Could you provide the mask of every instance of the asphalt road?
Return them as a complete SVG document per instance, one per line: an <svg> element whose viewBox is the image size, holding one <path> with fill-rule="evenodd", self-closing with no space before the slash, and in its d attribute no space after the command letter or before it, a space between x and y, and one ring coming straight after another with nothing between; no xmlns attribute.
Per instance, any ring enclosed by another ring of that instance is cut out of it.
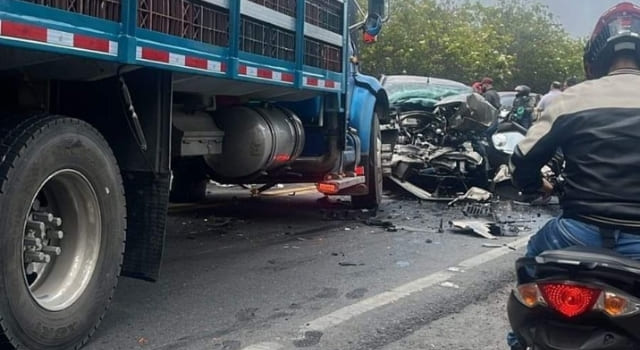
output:
<svg viewBox="0 0 640 350"><path fill-rule="evenodd" d="M373 213L349 210L341 201L328 201L306 190L291 196L288 189L278 190L272 196L250 199L234 190L227 189L201 209L193 212L189 207L175 207L170 217L167 243L161 281L153 284L122 277L111 309L86 349L223 350L327 349L334 350L383 349L387 350L438 349L505 349L504 338L507 328L505 304L509 289L513 282L513 262L523 252L505 248L483 248L484 243L521 247L526 244L527 236L549 218L549 209L521 207L507 203L500 204L500 219L531 221L517 224L518 235L491 241L469 234L454 233L447 228L449 220L463 218L461 208L448 208L443 204L418 202L409 197L388 196L376 218L394 223L398 230L364 224ZM441 221L445 230L439 233Z"/></svg>

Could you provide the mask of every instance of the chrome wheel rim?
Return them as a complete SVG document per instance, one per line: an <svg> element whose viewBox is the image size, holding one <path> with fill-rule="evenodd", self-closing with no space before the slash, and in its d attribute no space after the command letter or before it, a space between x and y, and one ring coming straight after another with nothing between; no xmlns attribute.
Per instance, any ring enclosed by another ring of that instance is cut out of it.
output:
<svg viewBox="0 0 640 350"><path fill-rule="evenodd" d="M23 238L23 276L32 298L44 309L50 311L61 311L73 305L85 291L92 277L99 258L102 232L102 222L99 203L95 190L86 177L76 170L64 169L56 172L43 181L37 193L32 200L30 210L25 219Z"/></svg>

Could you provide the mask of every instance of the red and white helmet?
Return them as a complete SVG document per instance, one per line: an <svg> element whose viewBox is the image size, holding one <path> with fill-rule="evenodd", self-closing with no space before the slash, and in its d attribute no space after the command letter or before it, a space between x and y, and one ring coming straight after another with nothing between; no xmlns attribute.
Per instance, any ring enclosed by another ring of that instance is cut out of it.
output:
<svg viewBox="0 0 640 350"><path fill-rule="evenodd" d="M585 72L588 79L595 79L607 75L614 56L618 53L623 51L630 52L636 56L640 62L640 7L628 2L623 2L610 9L601 16L585 49L584 60Z"/></svg>

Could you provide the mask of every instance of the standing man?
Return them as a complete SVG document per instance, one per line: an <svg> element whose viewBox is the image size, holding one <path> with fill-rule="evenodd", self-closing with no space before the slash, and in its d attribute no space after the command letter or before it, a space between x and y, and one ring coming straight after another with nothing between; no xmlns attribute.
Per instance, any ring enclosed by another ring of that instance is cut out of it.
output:
<svg viewBox="0 0 640 350"><path fill-rule="evenodd" d="M559 81L554 81L551 85L550 90L547 94L543 96L536 109L538 113L545 111L551 103L556 97L562 93L562 85Z"/></svg>
<svg viewBox="0 0 640 350"><path fill-rule="evenodd" d="M481 82L484 92L483 96L493 107L499 110L501 106L500 98L497 92L493 86L493 79L486 76Z"/></svg>

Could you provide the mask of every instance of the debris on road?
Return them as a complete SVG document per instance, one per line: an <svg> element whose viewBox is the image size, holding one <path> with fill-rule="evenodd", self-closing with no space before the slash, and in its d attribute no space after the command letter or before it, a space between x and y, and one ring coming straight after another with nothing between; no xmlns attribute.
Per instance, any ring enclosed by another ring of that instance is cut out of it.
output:
<svg viewBox="0 0 640 350"><path fill-rule="evenodd" d="M492 207L490 203L467 203L463 209L462 208L462 212L465 216L478 217L491 217L494 215Z"/></svg>
<svg viewBox="0 0 640 350"><path fill-rule="evenodd" d="M484 202L488 201L493 197L492 193L486 190L476 187L472 187L464 194L456 198L448 203L448 206L452 206L459 202L465 201Z"/></svg>
<svg viewBox="0 0 640 350"><path fill-rule="evenodd" d="M449 201L453 198L441 198L435 197L430 193L411 183L406 181L403 181L391 175L390 179L399 186L419 199L427 201Z"/></svg>
<svg viewBox="0 0 640 350"><path fill-rule="evenodd" d="M343 262L339 262L338 265L344 267L362 266L366 265L363 263Z"/></svg>
<svg viewBox="0 0 640 350"><path fill-rule="evenodd" d="M444 282L439 285L446 288L460 289L460 286L451 282Z"/></svg>
<svg viewBox="0 0 640 350"><path fill-rule="evenodd" d="M501 248L505 247L515 251L518 249L514 247L505 243L506 244L498 244L484 243L482 246L482 247L487 248Z"/></svg>
<svg viewBox="0 0 640 350"><path fill-rule="evenodd" d="M432 231L431 230L416 228L408 226L396 226L396 228L401 230L410 232L427 233L432 233Z"/></svg>
<svg viewBox="0 0 640 350"><path fill-rule="evenodd" d="M402 267L407 267L411 265L411 263L407 261L397 261L396 264L397 266Z"/></svg>
<svg viewBox="0 0 640 350"><path fill-rule="evenodd" d="M469 232L470 231L485 238L493 240L497 239L496 235L501 235L501 228L496 223L485 221L479 221L461 220L459 221L451 221L450 224L454 229L465 232Z"/></svg>

